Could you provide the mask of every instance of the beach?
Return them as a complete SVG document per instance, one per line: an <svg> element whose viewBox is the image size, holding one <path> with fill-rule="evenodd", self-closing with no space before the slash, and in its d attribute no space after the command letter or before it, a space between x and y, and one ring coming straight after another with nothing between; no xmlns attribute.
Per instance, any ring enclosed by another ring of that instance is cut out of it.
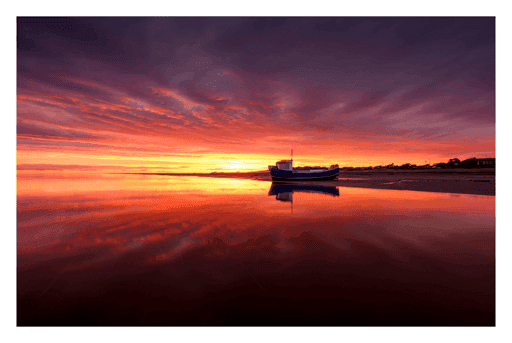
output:
<svg viewBox="0 0 512 343"><path fill-rule="evenodd" d="M331 181L292 181L295 184L321 185L326 186L400 190L480 195L495 196L496 192L495 181L495 168L483 168L481 169L423 169L419 170L395 169L386 169L364 170L341 171L338 179ZM232 178L244 180L272 181L269 172L239 172L231 173L191 174L143 173L144 175L193 176L224 178Z"/></svg>
<svg viewBox="0 0 512 343"><path fill-rule="evenodd" d="M17 326L192 326L384 326L462 326L495 325L495 196L425 192L357 187L309 187L283 185L239 175L225 177L114 175L97 174L88 178L24 177L18 180L17 211ZM322 183L340 185L358 182L369 187L393 175L372 175Z"/></svg>

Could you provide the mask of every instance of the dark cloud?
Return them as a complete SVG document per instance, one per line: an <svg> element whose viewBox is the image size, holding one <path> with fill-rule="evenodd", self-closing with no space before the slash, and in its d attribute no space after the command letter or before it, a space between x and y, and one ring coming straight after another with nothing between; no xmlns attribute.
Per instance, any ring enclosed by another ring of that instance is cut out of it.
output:
<svg viewBox="0 0 512 343"><path fill-rule="evenodd" d="M33 55L58 58L66 54L66 52L84 56L93 59L124 63L135 60L144 54L144 30L140 30L147 19L131 18L94 18L90 17L70 18L27 18L17 17L17 30L18 54ZM129 39L128 44L124 44L123 39ZM126 48L130 48L127 52Z"/></svg>
<svg viewBox="0 0 512 343"><path fill-rule="evenodd" d="M56 139L65 138L79 138L84 139L93 138L94 136L82 131L67 129L61 129L57 127L37 123L33 123L22 120L18 120L17 127L17 134L33 136L38 136L46 138L52 138Z"/></svg>

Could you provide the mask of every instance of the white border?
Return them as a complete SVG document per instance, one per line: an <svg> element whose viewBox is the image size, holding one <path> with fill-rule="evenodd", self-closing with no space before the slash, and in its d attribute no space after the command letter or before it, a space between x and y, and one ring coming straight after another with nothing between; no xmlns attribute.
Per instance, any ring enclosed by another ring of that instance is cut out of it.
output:
<svg viewBox="0 0 512 343"><path fill-rule="evenodd" d="M136 342L157 340L187 341L257 342L263 341L319 342L324 340L365 342L370 341L430 342L434 339L443 342L501 342L512 336L506 324L512 322L510 312L510 255L511 229L507 215L510 183L507 178L511 169L508 136L510 110L509 106L511 73L508 59L510 55L509 37L511 32L506 3L494 1L365 1L354 3L328 1L292 2L260 1L256 2L220 1L161 2L157 1L107 3L95 0L86 2L54 1L23 1L5 10L2 20L3 48L2 76L9 81L2 83L4 101L7 105L2 117L2 147L7 161L2 169L3 182L2 206L9 225L3 227L4 233L2 255L3 270L9 277L2 282L2 316L1 320L2 336L9 342L47 341L56 342L125 341ZM496 124L497 136L496 153L498 161L497 178L497 328L166 328L16 328L16 299L15 295L16 265L16 185L16 137L15 133L16 91L12 84L16 79L16 16L98 16L153 16L162 14L178 16L497 16L497 33L496 106L497 120Z"/></svg>

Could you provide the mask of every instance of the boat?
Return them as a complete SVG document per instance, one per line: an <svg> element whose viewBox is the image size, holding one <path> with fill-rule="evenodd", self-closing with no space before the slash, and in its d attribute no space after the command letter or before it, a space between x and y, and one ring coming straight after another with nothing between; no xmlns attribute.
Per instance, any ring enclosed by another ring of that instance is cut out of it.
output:
<svg viewBox="0 0 512 343"><path fill-rule="evenodd" d="M293 168L293 151L292 149L291 159L278 161L275 166L271 165L268 166L273 181L306 181L329 180L335 180L339 175L339 166L336 164L329 167L301 167Z"/></svg>

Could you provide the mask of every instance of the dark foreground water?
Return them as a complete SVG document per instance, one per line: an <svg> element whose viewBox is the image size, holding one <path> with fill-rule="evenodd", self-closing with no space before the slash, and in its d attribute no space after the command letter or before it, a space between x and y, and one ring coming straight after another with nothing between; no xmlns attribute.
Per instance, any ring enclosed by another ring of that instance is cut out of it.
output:
<svg viewBox="0 0 512 343"><path fill-rule="evenodd" d="M495 197L458 194L348 188L272 186L271 182L191 177L129 176L51 176L18 175L17 226L17 325L168 325L318 326L443 325L495 325Z"/></svg>

